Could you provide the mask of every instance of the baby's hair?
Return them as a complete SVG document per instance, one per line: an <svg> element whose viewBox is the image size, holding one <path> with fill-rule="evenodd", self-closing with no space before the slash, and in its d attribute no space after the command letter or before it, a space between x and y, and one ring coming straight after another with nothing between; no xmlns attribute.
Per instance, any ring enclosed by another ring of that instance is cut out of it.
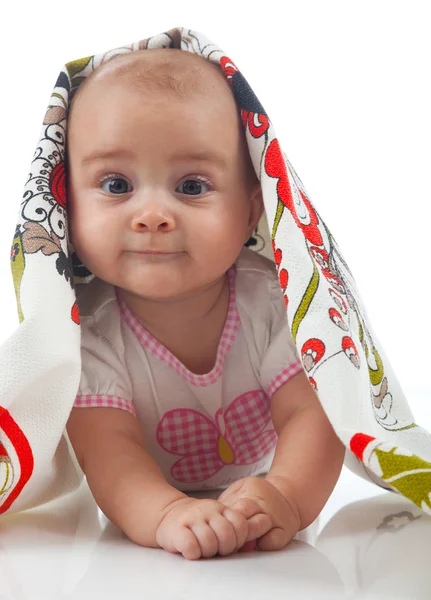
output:
<svg viewBox="0 0 431 600"><path fill-rule="evenodd" d="M219 72L221 81L225 79L219 66L198 55L178 49L162 48L161 49L141 50L115 55L96 69L77 87L71 90L70 104L94 80L113 75L117 81L123 81L127 87L139 92L160 93L173 96L182 99L187 99L207 90L205 79L205 74L210 69ZM111 69L111 63L115 63Z"/></svg>

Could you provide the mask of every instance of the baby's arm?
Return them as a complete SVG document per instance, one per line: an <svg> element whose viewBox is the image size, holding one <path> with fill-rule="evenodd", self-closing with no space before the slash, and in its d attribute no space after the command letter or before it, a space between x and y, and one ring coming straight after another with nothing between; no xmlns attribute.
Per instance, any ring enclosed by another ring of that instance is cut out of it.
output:
<svg viewBox="0 0 431 600"><path fill-rule="evenodd" d="M86 476L88 484L99 507L110 520L123 530L126 535L137 544L148 547L161 547L170 552L179 552L189 559L212 556L216 554L226 555L239 550L247 539L252 539L253 535L243 515L214 500L200 500L192 498L169 485L157 464L146 450L144 438L139 422L132 414L121 409L97 407L73 408L67 424L67 431L78 461Z"/></svg>
<svg viewBox="0 0 431 600"><path fill-rule="evenodd" d="M169 485L155 462L146 450L144 439L138 420L130 413L121 409L96 407L73 408L67 424L67 430L78 461L86 476L88 484L97 503L106 516L123 530L132 540L149 547L157 547L156 532L163 509L171 503L188 496Z"/></svg>
<svg viewBox="0 0 431 600"><path fill-rule="evenodd" d="M338 481L345 455L345 447L336 435L313 388L309 382L304 372L300 372L283 385L272 397L271 402L272 421L279 437L273 462L266 479L280 491L282 495L296 504L300 519L299 529L303 529L312 523L320 513Z"/></svg>
<svg viewBox="0 0 431 600"><path fill-rule="evenodd" d="M274 458L270 469L264 480L258 477L247 477L236 482L227 488L219 497L220 501L234 509L239 510L248 520L251 515L266 514L270 519L266 530L256 543L261 550L274 550L283 548L297 532L312 523L322 510L338 479L343 463L345 452L345 447L336 435L313 388L303 371L286 382L272 397L271 402L272 421L279 437Z"/></svg>

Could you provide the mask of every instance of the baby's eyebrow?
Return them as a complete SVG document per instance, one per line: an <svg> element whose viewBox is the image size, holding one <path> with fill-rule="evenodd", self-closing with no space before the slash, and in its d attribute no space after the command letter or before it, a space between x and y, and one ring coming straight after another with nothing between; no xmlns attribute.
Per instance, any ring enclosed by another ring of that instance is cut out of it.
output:
<svg viewBox="0 0 431 600"><path fill-rule="evenodd" d="M179 154L171 158L178 162L187 160L191 160L205 162L209 162L217 164L223 170L227 169L227 162L225 158L220 154L214 151L210 150L200 150L195 151Z"/></svg>
<svg viewBox="0 0 431 600"><path fill-rule="evenodd" d="M172 160L179 162L189 160L216 163L222 170L227 170L227 160L220 154L211 150L200 150L190 152L177 154L171 157ZM104 160L112 158L134 158L134 151L125 149L117 150L96 150L84 157L81 161L81 165L85 165L100 160Z"/></svg>
<svg viewBox="0 0 431 600"><path fill-rule="evenodd" d="M94 161L107 159L112 158L130 158L133 156L133 152L130 150L123 149L125 150L96 150L91 153L85 157L81 161L81 165L85 165Z"/></svg>

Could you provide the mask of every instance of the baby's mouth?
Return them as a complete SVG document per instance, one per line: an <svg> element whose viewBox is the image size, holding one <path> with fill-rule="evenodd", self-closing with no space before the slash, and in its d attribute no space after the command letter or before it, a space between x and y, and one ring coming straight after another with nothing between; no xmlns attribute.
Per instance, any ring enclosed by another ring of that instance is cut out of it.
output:
<svg viewBox="0 0 431 600"><path fill-rule="evenodd" d="M149 251L133 251L133 255L134 253L138 257L148 261L165 261L177 258L185 254L184 252L171 252Z"/></svg>

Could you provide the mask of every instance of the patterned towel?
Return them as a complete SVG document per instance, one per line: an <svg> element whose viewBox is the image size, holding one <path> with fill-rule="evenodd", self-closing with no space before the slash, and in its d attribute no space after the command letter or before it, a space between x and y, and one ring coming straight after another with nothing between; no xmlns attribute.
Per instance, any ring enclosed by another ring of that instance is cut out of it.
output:
<svg viewBox="0 0 431 600"><path fill-rule="evenodd" d="M19 216L11 251L11 261L20 325L0 349L0 513L19 511L39 505L72 491L83 478L64 429L75 398L80 378L80 322L75 293L75 284L88 282L92 276L76 258L68 236L65 158L65 146L68 105L72 92L100 65L119 53L164 47L195 53L218 65L230 84L240 109L250 155L263 190L265 213L247 246L275 260L293 338L310 382L314 387L335 430L347 448L346 463L353 471L383 487L400 493L431 514L431 435L416 424L400 386L369 321L355 282L334 238L310 199L301 181L280 146L273 124L237 66L222 50L199 33L185 28L177 28L145 40L67 63L61 71L53 89L19 209Z"/></svg>

